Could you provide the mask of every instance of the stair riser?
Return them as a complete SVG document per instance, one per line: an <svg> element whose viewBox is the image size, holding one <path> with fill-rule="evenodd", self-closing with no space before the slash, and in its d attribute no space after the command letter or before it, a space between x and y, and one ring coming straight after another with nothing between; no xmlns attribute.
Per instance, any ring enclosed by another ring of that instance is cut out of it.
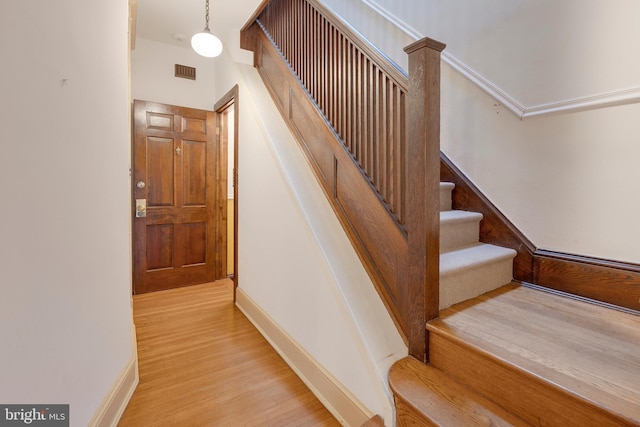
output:
<svg viewBox="0 0 640 427"><path fill-rule="evenodd" d="M462 247L471 245L479 242L479 221L468 221L470 222L448 224L448 223L441 222L440 233L440 253L447 252Z"/></svg>
<svg viewBox="0 0 640 427"><path fill-rule="evenodd" d="M396 404L396 427L414 427L419 426L432 427L438 427L438 424L427 418L417 411L415 409L411 404L401 399L396 398L395 402Z"/></svg>
<svg viewBox="0 0 640 427"><path fill-rule="evenodd" d="M511 282L512 278L512 267L513 263L512 258L508 258L499 260L472 268L440 275L440 308L441 310L454 304L467 300L505 285Z"/></svg>
<svg viewBox="0 0 640 427"><path fill-rule="evenodd" d="M486 354L478 352L460 342L454 341L430 329L429 335L430 349L430 364L466 384L479 393L533 425L550 426L630 426L634 425L611 414L604 413L589 402L576 397L557 387L523 371L517 369Z"/></svg>
<svg viewBox="0 0 640 427"><path fill-rule="evenodd" d="M452 209L452 191L453 187L441 185L440 188L440 211L447 211Z"/></svg>

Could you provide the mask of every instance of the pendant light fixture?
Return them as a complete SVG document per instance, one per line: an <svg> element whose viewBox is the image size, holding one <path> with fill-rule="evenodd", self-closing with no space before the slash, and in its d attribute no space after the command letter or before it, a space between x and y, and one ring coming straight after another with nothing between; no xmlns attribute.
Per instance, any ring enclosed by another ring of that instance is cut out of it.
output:
<svg viewBox="0 0 640 427"><path fill-rule="evenodd" d="M191 40L191 45L195 52L204 57L215 57L221 54L223 47L219 38L212 34L209 28L209 0L206 0L206 24L204 30L194 35Z"/></svg>

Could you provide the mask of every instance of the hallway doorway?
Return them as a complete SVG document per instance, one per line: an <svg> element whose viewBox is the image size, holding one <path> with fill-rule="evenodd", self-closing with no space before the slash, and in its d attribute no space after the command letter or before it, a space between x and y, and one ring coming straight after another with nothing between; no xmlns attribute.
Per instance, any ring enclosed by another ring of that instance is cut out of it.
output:
<svg viewBox="0 0 640 427"><path fill-rule="evenodd" d="M208 282L226 277L226 148L217 136L215 112L137 100L134 104L133 173L133 289L135 294L169 289Z"/></svg>
<svg viewBox="0 0 640 427"><path fill-rule="evenodd" d="M234 302L235 300L235 289L238 283L238 238L238 124L239 111L238 98L239 90L237 85L230 90L215 104L214 109L216 113L216 125L219 130L219 138L221 146L226 148L227 168L226 172L227 192L226 200L227 218L227 233L226 276L233 279L234 285Z"/></svg>

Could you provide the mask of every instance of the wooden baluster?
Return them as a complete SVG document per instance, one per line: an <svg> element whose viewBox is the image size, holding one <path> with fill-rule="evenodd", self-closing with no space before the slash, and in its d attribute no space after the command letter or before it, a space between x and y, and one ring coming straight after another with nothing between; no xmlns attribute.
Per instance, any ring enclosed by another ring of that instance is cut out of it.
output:
<svg viewBox="0 0 640 427"><path fill-rule="evenodd" d="M399 107L398 118L399 129L398 140L398 146L396 149L396 154L398 161L398 170L396 173L396 178L398 181L398 221L404 225L406 220L405 216L406 212L407 188L405 184L406 157L405 157L407 138L405 117L407 116L406 112L407 98L405 92L401 90L398 100Z"/></svg>
<svg viewBox="0 0 640 427"><path fill-rule="evenodd" d="M386 198L384 183L384 176L385 150L386 141L385 140L386 132L385 101L385 80L379 68L376 67L378 102L377 108L378 120L377 142L376 149L376 160L377 188L384 201Z"/></svg>
<svg viewBox="0 0 640 427"><path fill-rule="evenodd" d="M388 164L389 172L387 176L389 191L389 202L393 213L397 215L398 211L397 206L397 202L396 175L398 170L396 166L397 161L396 156L397 136L398 132L397 113L398 109L397 100L398 87L393 83L391 83L389 93L389 121L390 125L389 134L389 145L388 150L389 160Z"/></svg>
<svg viewBox="0 0 640 427"><path fill-rule="evenodd" d="M362 94L363 92L362 87L363 83L362 74L362 55L359 49L354 48L355 58L355 73L356 82L355 80L356 89L354 94L356 102L355 119L353 146L353 155L360 167L362 167L362 163L360 161L360 148L362 145L362 112L363 108L362 103Z"/></svg>
<svg viewBox="0 0 640 427"><path fill-rule="evenodd" d="M438 315L438 249L439 115L439 57L444 45L427 38L408 47L411 89L408 93L406 78L366 44L359 44L346 27L323 14L324 7L315 0L273 0L262 12L259 19L324 116L335 130L345 148L350 151L358 167L386 204L386 208L400 225L399 231L406 236L408 252L407 265L398 271L399 282L391 292L395 312L408 341L411 354L419 358L424 357L425 343L424 321Z"/></svg>
<svg viewBox="0 0 640 427"><path fill-rule="evenodd" d="M345 113L345 133L348 139L348 148L351 153L353 153L353 141L354 137L353 133L354 123L354 118L353 111L355 107L355 103L353 85L354 85L353 62L354 61L353 54L353 47L349 40L345 36L346 54L345 58L346 88L346 96L345 100L346 104Z"/></svg>
<svg viewBox="0 0 640 427"><path fill-rule="evenodd" d="M371 67L368 59L365 55L364 64L364 68L365 76L363 97L364 95L364 106L363 113L365 121L364 127L362 159L361 160L363 169L369 178L374 179L370 175L371 167L370 169L369 155L372 136L372 128L373 102L374 99L373 94L374 90L371 72Z"/></svg>
<svg viewBox="0 0 640 427"><path fill-rule="evenodd" d="M329 82L328 95L328 112L327 116L332 127L335 129L335 103L336 99L335 95L336 89L335 61L336 57L335 34L333 25L329 24L328 27L328 49L327 53L328 57L328 72Z"/></svg>

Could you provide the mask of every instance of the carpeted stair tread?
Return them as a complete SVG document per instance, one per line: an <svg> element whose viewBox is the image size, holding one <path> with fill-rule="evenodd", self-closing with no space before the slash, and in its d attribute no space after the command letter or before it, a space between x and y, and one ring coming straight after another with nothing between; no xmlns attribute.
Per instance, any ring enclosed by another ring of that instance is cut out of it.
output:
<svg viewBox="0 0 640 427"><path fill-rule="evenodd" d="M440 211L440 253L447 252L459 248L479 243L479 224L483 216L479 213L459 210Z"/></svg>
<svg viewBox="0 0 640 427"><path fill-rule="evenodd" d="M455 224L456 223L460 223L468 221L480 221L483 216L481 213L459 210L440 211L440 219L441 223L443 222Z"/></svg>
<svg viewBox="0 0 640 427"><path fill-rule="evenodd" d="M445 276L463 270L473 269L488 264L504 260L512 260L517 253L512 249L489 244L481 243L461 248L441 254L440 259L440 277ZM502 282L501 286L507 284Z"/></svg>
<svg viewBox="0 0 640 427"><path fill-rule="evenodd" d="M447 182L440 182L440 210L443 211L452 210L452 200L451 193L455 186L453 183Z"/></svg>

